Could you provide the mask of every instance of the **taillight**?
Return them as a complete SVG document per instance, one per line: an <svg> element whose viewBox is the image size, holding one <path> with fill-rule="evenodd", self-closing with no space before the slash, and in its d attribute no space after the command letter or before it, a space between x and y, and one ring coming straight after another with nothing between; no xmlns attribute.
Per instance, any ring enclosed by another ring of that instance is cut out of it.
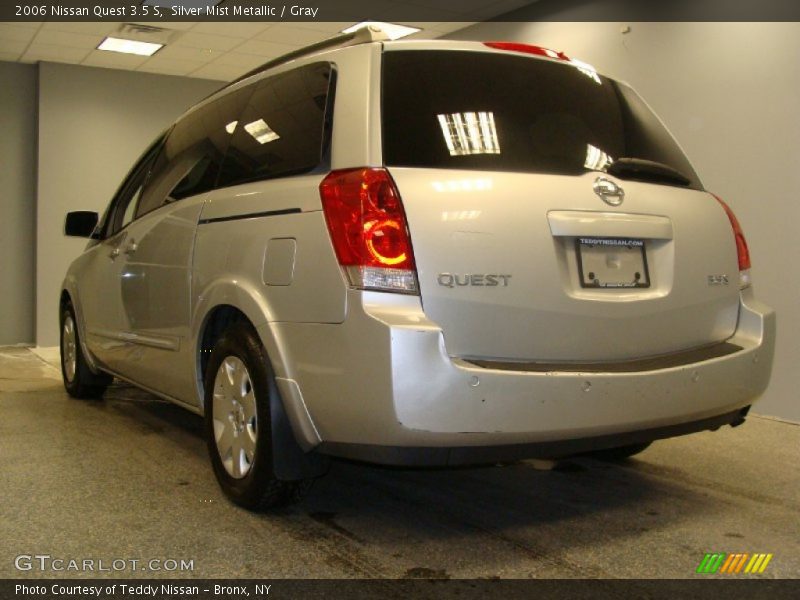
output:
<svg viewBox="0 0 800 600"><path fill-rule="evenodd" d="M413 254L405 216L399 193L389 173L384 168L357 168L331 172L320 184L320 195L329 232L338 261L344 268L351 285L357 288L416 294L418 287Z"/></svg>
<svg viewBox="0 0 800 600"><path fill-rule="evenodd" d="M744 289L749 286L751 282L749 271L751 267L751 261L748 246L741 226L737 218L731 209L719 196L712 194L722 207L726 213L730 222L734 235L737 252L739 272L740 272L740 288Z"/></svg>
<svg viewBox="0 0 800 600"><path fill-rule="evenodd" d="M511 51L537 55L561 60L570 61L569 57L562 52L539 46L528 44L513 42L484 42L485 46L500 50Z"/></svg>

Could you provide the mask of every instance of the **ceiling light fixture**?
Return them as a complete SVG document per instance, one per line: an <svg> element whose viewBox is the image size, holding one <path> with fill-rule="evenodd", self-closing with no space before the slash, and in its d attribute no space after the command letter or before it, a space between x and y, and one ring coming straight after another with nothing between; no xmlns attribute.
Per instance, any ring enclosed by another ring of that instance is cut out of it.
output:
<svg viewBox="0 0 800 600"><path fill-rule="evenodd" d="M99 50L116 52L128 54L133 54L143 56L151 56L164 46L163 44L137 41L112 37L106 37L97 48Z"/></svg>
<svg viewBox="0 0 800 600"><path fill-rule="evenodd" d="M374 26L379 28L386 33L391 40L396 40L420 31L422 29L398 24L384 22L364 21L342 30L342 33L351 33L357 30L365 27Z"/></svg>

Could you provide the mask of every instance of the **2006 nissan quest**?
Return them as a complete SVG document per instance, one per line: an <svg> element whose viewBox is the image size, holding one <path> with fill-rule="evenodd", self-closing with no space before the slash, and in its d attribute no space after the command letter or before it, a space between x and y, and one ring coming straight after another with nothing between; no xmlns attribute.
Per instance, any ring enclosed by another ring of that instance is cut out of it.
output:
<svg viewBox="0 0 800 600"><path fill-rule="evenodd" d="M73 212L66 217L65 234L92 238L67 273L60 299L62 367L67 392L76 397L96 397L118 376L204 416L214 474L231 500L253 509L295 500L334 456L392 465L450 465L599 452L611 457L629 457L657 439L740 423L769 380L775 335L775 314L753 297L747 243L734 213L705 189L685 155L657 117L631 88L555 51L514 43L387 41L380 31L362 30L278 59L247 75L194 106L150 147L130 172L105 213Z"/></svg>

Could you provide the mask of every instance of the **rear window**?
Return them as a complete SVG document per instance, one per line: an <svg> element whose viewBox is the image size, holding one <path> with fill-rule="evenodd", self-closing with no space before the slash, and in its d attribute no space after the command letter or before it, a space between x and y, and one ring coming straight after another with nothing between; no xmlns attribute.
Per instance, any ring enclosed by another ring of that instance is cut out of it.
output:
<svg viewBox="0 0 800 600"><path fill-rule="evenodd" d="M568 64L511 55L457 51L390 51L384 53L382 103L384 163L390 166L484 170L575 175L590 171L604 171L616 160L623 157L658 162L678 171L689 180L688 188L703 189L697 175L675 141L635 92L626 86L604 77L587 68L580 69Z"/></svg>

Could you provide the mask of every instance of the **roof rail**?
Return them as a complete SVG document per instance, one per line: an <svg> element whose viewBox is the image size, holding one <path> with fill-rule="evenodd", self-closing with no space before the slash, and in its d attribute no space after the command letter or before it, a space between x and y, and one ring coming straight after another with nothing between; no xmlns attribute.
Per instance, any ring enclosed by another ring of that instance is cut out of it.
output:
<svg viewBox="0 0 800 600"><path fill-rule="evenodd" d="M379 27L374 25L369 25L348 33L342 33L316 43L291 52L269 61L254 69L238 77L214 92L213 95L248 78L275 67L296 59L310 55L330 48L351 46L378 41L383 41L391 38Z"/></svg>

